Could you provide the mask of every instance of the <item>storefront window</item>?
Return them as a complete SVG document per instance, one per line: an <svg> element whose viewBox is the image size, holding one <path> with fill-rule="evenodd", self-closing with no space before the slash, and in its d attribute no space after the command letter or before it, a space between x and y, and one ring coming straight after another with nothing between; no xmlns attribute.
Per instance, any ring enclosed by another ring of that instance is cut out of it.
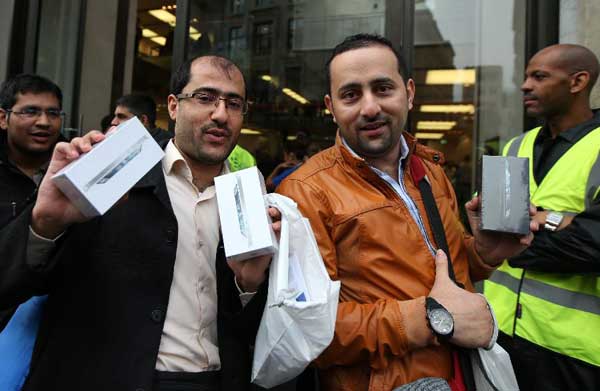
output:
<svg viewBox="0 0 600 391"><path fill-rule="evenodd" d="M214 54L228 56L239 65L246 77L250 99L253 103L246 117L239 143L255 155L264 174L268 175L276 162L281 159L283 144L286 140L300 139L310 145L312 152L332 145L335 139L336 126L324 105L323 98L327 90L324 68L331 51L346 36L361 32L369 32L385 35L386 0L343 1L331 0L273 1L244 1L238 8L237 1L216 2L205 0L191 0L190 25L202 35L199 40L188 39L188 56L203 54ZM241 13L230 12L245 7Z"/></svg>
<svg viewBox="0 0 600 391"><path fill-rule="evenodd" d="M72 123L76 129L80 122L78 118L72 118L76 79L77 49L81 8L80 0L64 0L50 1L46 0L41 2L39 32L35 71L39 74L45 76L59 85L63 92L63 106L66 113L65 125L67 129Z"/></svg>
<svg viewBox="0 0 600 391"><path fill-rule="evenodd" d="M478 161L483 154L498 154L505 143L513 137L523 132L523 117L522 96L520 90L525 64L524 57L525 27L525 2L513 0L499 2L470 0L417 0L415 11L414 65L413 74L416 85L415 105L411 117L411 128L421 142L444 152L447 160L446 168L461 204L468 200L474 188Z"/></svg>
<svg viewBox="0 0 600 391"><path fill-rule="evenodd" d="M176 21L176 10L177 6L175 0L160 1L150 0L138 0L137 17L137 29L135 37L135 48L136 52L134 63L132 85L132 92L152 96L157 105L157 127L168 128L168 114L166 106L166 99L168 95L174 42L174 32Z"/></svg>

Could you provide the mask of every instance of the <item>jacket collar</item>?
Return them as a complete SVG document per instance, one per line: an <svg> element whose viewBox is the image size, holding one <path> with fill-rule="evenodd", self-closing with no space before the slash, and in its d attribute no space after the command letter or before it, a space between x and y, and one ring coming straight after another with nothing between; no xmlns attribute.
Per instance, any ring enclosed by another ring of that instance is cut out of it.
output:
<svg viewBox="0 0 600 391"><path fill-rule="evenodd" d="M437 164L445 164L445 158L443 154L438 151L418 143L415 137L408 132L404 131L402 134L406 142L409 151L406 160L410 162L410 159L413 154L425 160L428 160ZM339 158L343 160L343 161L356 169L360 170L369 166L362 157L356 155L344 146L339 130L336 136L336 141L335 145L339 153Z"/></svg>
<svg viewBox="0 0 600 391"><path fill-rule="evenodd" d="M135 184L132 190L141 190L145 189L152 190L161 203L172 212L172 208L164 176L162 165L162 158L153 168ZM170 140L162 140L158 144L164 149Z"/></svg>

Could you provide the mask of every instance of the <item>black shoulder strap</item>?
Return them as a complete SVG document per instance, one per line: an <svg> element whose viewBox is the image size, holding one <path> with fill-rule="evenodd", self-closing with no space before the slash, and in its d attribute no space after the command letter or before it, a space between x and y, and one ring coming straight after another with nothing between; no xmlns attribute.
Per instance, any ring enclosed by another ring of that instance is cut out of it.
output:
<svg viewBox="0 0 600 391"><path fill-rule="evenodd" d="M456 279L447 242L443 225L432 191L431 186L427 177L425 171L422 161L417 156L411 155L411 175L419 188L430 224L437 245L446 253L448 262L448 272L449 276L459 287L464 288L463 284L459 283ZM468 349L454 347L458 353L459 363L463 377L464 384L467 390L471 391L476 389Z"/></svg>

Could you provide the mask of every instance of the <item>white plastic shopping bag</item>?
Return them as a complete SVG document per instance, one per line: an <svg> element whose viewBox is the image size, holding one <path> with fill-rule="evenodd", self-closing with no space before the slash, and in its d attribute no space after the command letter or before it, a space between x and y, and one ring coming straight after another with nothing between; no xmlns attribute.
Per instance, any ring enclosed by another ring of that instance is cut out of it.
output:
<svg viewBox="0 0 600 391"><path fill-rule="evenodd" d="M487 348L471 349L469 353L476 391L519 391L518 385L509 354L497 343L498 331L498 322L493 310L488 301L488 308L492 316L494 327L492 338ZM487 299L483 294L481 296L487 301Z"/></svg>
<svg viewBox="0 0 600 391"><path fill-rule="evenodd" d="M471 350L470 354L474 378L477 391L518 391L519 389L509 355L501 346L496 343L488 350L481 348Z"/></svg>
<svg viewBox="0 0 600 391"><path fill-rule="evenodd" d="M265 196L268 204L278 208L282 216L282 224L279 248L273 259L270 270L267 302L256 338L252 372L252 382L266 388L273 387L292 379L300 374L331 342L334 332L340 285L339 281L331 281L323 263L316 241L308 220L301 215L293 200L278 194L269 194Z"/></svg>

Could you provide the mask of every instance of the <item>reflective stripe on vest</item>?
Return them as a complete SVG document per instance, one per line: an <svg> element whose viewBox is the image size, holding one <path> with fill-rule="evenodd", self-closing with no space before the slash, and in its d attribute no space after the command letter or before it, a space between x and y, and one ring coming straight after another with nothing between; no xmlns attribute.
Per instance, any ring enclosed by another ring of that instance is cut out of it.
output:
<svg viewBox="0 0 600 391"><path fill-rule="evenodd" d="M505 261L484 285L484 291L495 311L501 330L509 335L516 335L553 351L579 359L600 367L600 339L596 337L600 326L600 279L596 276L525 271L519 268L511 268ZM600 128L595 129L574 145L557 161L541 183L537 184L533 175L533 146L540 128L536 128L512 140L505 148L503 155L529 157L531 202L545 209L566 212L579 213L589 206L598 194L600 185Z"/></svg>

